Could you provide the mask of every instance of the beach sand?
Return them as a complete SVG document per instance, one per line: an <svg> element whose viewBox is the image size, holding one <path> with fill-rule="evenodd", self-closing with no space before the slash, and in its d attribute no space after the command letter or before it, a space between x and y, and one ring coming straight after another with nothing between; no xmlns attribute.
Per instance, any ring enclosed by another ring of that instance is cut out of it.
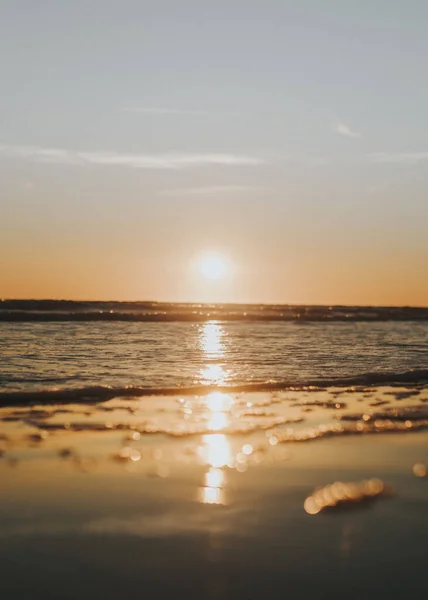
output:
<svg viewBox="0 0 428 600"><path fill-rule="evenodd" d="M3 406L0 410L0 524L1 596L8 599L185 598L257 599L262 598L421 598L426 596L426 544L428 537L428 480L425 467L428 463L428 389L415 387L313 388L275 392L228 394L213 392L200 396L117 398L106 402L53 406Z"/></svg>

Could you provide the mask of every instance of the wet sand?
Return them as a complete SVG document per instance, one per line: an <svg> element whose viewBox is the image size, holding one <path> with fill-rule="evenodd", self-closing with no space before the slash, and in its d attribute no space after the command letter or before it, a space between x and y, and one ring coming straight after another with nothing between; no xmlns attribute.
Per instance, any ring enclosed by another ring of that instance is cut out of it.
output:
<svg viewBox="0 0 428 600"><path fill-rule="evenodd" d="M421 386L386 388L311 388L295 391L167 397L117 398L105 402L55 406L7 406L0 408L0 555L2 596L9 599L92 598L201 598L254 599L271 597L322 598L425 597L428 490L428 390Z"/></svg>

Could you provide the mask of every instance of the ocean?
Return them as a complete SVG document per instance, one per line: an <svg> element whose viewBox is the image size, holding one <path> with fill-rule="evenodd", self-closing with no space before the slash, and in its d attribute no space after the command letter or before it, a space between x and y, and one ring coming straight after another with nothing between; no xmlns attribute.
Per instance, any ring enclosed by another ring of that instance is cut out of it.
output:
<svg viewBox="0 0 428 600"><path fill-rule="evenodd" d="M0 305L0 401L12 393L40 394L60 396L73 390L76 398L91 395L102 398L131 392L137 395L185 390L190 393L206 386L242 391L280 389L292 386L319 385L369 385L402 381L417 383L428 378L428 309L355 308L308 306L304 307L249 305L220 306L144 303L82 303L46 301L4 301Z"/></svg>
<svg viewBox="0 0 428 600"><path fill-rule="evenodd" d="M5 598L89 599L99 596L111 600L141 593L150 598L227 598L238 600L265 598L269 593L294 598L418 598L425 587L428 489L428 309L394 308L184 305L148 303L82 303L54 301L2 301L0 311L0 548L1 580Z"/></svg>

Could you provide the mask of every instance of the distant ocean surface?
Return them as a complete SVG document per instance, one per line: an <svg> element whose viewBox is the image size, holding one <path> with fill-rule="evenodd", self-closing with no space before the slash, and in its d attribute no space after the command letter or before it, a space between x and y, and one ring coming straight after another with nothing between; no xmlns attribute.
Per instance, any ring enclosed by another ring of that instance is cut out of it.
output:
<svg viewBox="0 0 428 600"><path fill-rule="evenodd" d="M0 304L0 403L22 398L51 402L84 398L102 399L115 396L188 391L197 393L208 386L240 390L285 388L312 385L372 385L384 383L423 383L428 381L428 308L409 308L172 304L143 302L138 303L3 300Z"/></svg>
<svg viewBox="0 0 428 600"><path fill-rule="evenodd" d="M150 302L91 302L60 300L0 300L0 321L134 321L203 322L208 320L237 321L303 321L307 322L326 321L403 321L428 320L428 308L406 307L315 306L305 305L222 304L172 303Z"/></svg>

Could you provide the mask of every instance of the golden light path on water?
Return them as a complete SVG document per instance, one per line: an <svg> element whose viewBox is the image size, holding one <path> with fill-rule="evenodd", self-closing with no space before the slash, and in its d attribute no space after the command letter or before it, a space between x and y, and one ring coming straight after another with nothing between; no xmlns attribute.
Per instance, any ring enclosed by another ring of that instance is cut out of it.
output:
<svg viewBox="0 0 428 600"><path fill-rule="evenodd" d="M200 491L200 501L204 503L213 504L223 504L225 500L224 491L226 480L224 469L232 460L230 445L226 435L222 434L207 434L202 437L203 445L201 451L201 456L203 461L208 467L204 477L204 485Z"/></svg>
<svg viewBox="0 0 428 600"><path fill-rule="evenodd" d="M200 491L200 501L207 504L223 504L225 500L224 490L226 482L226 478L224 469L232 460L230 444L226 435L221 433L230 423L230 411L234 401L229 395L219 392L214 392L206 396L206 405L208 416L207 428L214 433L205 435L202 439L203 445L201 451L201 458L208 467L204 477L204 485ZM224 334L224 329L218 322L212 321L204 324L201 329L201 349L206 360L212 363L201 369L200 374L203 383L207 385L223 385L226 380L226 373L222 366L217 361L221 361L225 357L223 340Z"/></svg>
<svg viewBox="0 0 428 600"><path fill-rule="evenodd" d="M200 371L200 378L202 383L206 385L223 385L226 381L226 372L219 362L225 357L223 338L225 334L223 327L217 321L209 321L202 326L200 331L201 335L200 342L200 347L206 360L209 364Z"/></svg>

